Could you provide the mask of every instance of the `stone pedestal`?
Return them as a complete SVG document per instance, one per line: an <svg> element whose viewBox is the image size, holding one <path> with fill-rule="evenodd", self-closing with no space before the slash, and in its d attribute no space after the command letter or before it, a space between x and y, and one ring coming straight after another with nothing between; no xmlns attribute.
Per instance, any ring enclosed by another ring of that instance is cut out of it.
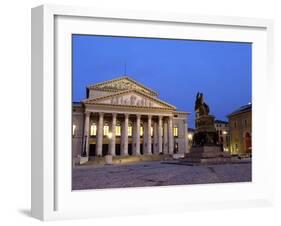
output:
<svg viewBox="0 0 281 226"><path fill-rule="evenodd" d="M193 143L190 152L186 154L182 161L193 163L226 163L231 161L231 156L229 153L223 152L222 148L218 144L218 135L214 126L214 116L210 115L203 115L197 117L195 121L196 127L195 133L193 137Z"/></svg>
<svg viewBox="0 0 281 226"><path fill-rule="evenodd" d="M112 155L106 155L105 158L105 164L111 165L112 163L113 158Z"/></svg>
<svg viewBox="0 0 281 226"><path fill-rule="evenodd" d="M190 153L186 153L185 158L182 160L185 161L192 163L226 163L231 161L231 156L229 153L223 152L219 146L201 146L197 147L192 147Z"/></svg>

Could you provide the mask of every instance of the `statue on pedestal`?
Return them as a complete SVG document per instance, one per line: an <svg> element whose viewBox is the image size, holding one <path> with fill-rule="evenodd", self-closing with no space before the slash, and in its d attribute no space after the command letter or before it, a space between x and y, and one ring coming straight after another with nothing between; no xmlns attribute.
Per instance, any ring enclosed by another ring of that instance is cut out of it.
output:
<svg viewBox="0 0 281 226"><path fill-rule="evenodd" d="M209 113L209 107L204 101L203 93L198 92L196 96L195 107L196 117L198 117L204 115L208 115Z"/></svg>
<svg viewBox="0 0 281 226"><path fill-rule="evenodd" d="M196 96L195 105L195 111L196 115L195 124L195 133L193 137L193 141L192 146L190 152L185 155L184 161L191 163L228 163L231 159L231 155L227 153L224 153L220 146L218 144L218 134L215 128L214 123L214 116L209 115L210 110L208 105L204 101L203 93L198 92Z"/></svg>

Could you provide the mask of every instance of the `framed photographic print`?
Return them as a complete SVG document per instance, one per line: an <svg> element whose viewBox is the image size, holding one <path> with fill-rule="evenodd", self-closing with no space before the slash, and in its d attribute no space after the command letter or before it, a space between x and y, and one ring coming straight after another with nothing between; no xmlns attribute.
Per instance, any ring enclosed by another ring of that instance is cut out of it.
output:
<svg viewBox="0 0 281 226"><path fill-rule="evenodd" d="M267 150L267 133L266 120L271 102L267 101L271 92L272 34L273 26L271 20L245 18L185 15L157 14L150 12L127 12L60 6L45 5L32 9L32 216L44 220L184 211L191 209L219 208L267 205L272 202L272 178L268 177L272 169L272 150Z"/></svg>

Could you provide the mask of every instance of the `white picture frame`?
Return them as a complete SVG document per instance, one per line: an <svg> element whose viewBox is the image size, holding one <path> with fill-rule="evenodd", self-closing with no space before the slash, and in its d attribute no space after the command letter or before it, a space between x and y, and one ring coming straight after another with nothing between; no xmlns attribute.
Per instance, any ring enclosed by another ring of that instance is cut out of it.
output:
<svg viewBox="0 0 281 226"><path fill-rule="evenodd" d="M273 204L273 178L268 176L273 170L273 150L266 149L268 142L266 120L269 116L267 111L272 103L267 98L273 91L272 69L273 55L273 24L271 20L249 18L172 14L148 12L116 11L66 6L44 5L32 9L32 187L32 193L31 210L32 216L42 220L49 220L106 216L182 211L200 209L238 207L249 207ZM78 191L72 192L70 188L71 182L71 147L70 140L71 126L70 122L71 114L71 48L69 36L73 33L101 34L142 37L158 37L226 41L243 41L253 42L253 145L255 152L253 156L253 182L241 183L198 185L187 185L166 187L113 189Z"/></svg>

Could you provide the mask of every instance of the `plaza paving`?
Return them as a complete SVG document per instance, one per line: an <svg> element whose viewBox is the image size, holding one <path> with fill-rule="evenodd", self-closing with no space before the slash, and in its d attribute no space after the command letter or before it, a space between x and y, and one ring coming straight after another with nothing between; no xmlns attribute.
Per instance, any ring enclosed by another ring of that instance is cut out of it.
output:
<svg viewBox="0 0 281 226"><path fill-rule="evenodd" d="M153 162L141 162L132 164L112 165L95 165L75 166L73 169L73 190L84 189L120 188L125 187L163 186L170 185L197 184L210 183L242 182L251 181L252 170L251 169L251 163L241 163L235 164L194 166L171 164L164 164L159 161Z"/></svg>

